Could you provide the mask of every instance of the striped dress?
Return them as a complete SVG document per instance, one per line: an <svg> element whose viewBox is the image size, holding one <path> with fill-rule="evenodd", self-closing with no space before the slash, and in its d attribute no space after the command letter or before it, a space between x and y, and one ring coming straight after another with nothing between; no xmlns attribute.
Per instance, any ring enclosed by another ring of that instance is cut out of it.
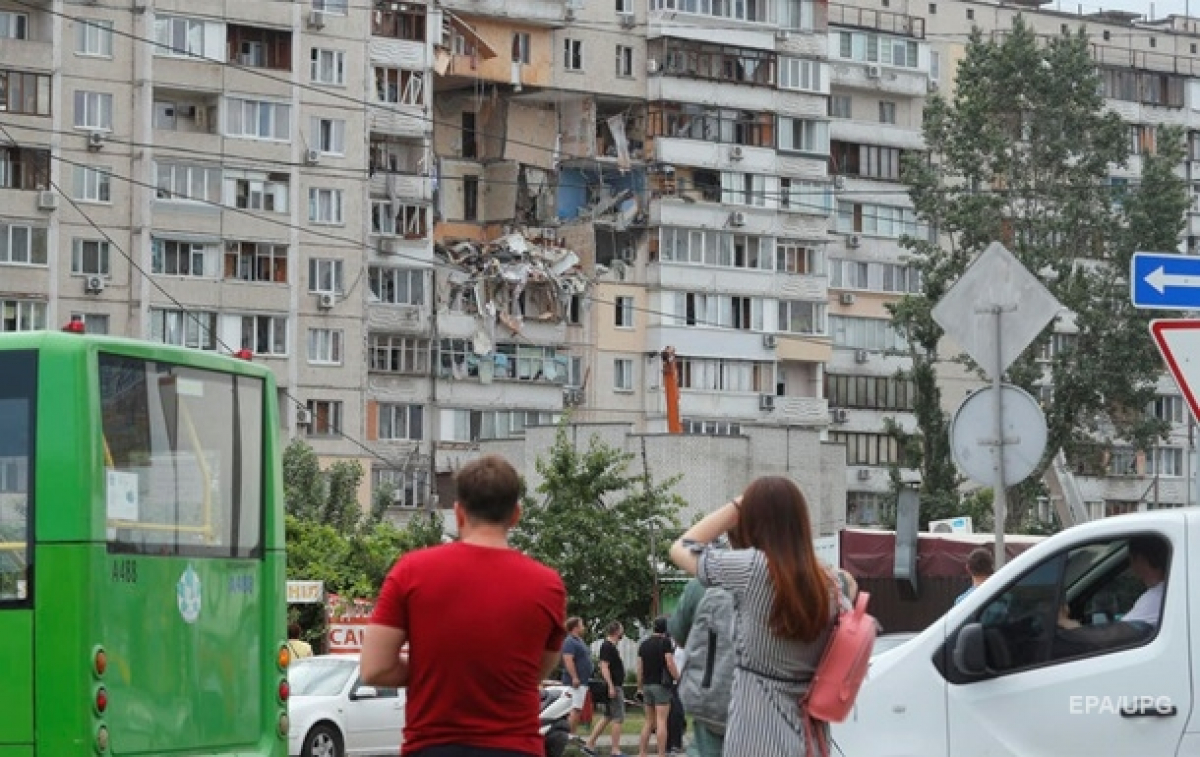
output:
<svg viewBox="0 0 1200 757"><path fill-rule="evenodd" d="M735 757L805 757L805 727L798 703L818 663L830 635L828 629L812 644L776 637L769 628L769 616L774 596L765 555L756 549L732 550L709 549L702 553L699 562L698 577L705 586L725 588L733 594L736 607L735 643L738 666L734 674L724 753Z"/></svg>

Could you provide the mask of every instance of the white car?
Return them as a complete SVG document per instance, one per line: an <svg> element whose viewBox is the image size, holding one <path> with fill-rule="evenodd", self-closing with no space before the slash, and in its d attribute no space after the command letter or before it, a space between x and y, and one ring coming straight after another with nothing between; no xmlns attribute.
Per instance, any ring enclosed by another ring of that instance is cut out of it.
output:
<svg viewBox="0 0 1200 757"><path fill-rule="evenodd" d="M404 689L372 687L361 684L358 657L354 655L324 655L294 660L289 668L289 754L293 757L348 757L352 755L398 755L402 741L406 698Z"/></svg>

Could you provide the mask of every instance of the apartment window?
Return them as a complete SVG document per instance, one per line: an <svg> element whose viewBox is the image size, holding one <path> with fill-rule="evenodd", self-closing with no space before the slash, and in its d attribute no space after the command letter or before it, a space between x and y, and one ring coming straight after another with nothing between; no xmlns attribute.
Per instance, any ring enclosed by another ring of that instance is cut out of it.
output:
<svg viewBox="0 0 1200 757"><path fill-rule="evenodd" d="M107 314L85 313L73 312L69 315L73 319L79 319L84 325L87 333L104 335L110 333L110 318Z"/></svg>
<svg viewBox="0 0 1200 757"><path fill-rule="evenodd" d="M112 94L106 93L76 91L74 97L74 127L93 130L112 131Z"/></svg>
<svg viewBox="0 0 1200 757"><path fill-rule="evenodd" d="M110 276L110 243L104 240L74 239L72 249L72 262L71 273L77 275L98 275L106 278Z"/></svg>
<svg viewBox="0 0 1200 757"><path fill-rule="evenodd" d="M423 433L423 416L424 408L420 405L381 403L378 407L378 439L383 440L405 440L420 441L424 438Z"/></svg>
<svg viewBox="0 0 1200 757"><path fill-rule="evenodd" d="M408 336L381 334L371 334L369 342L368 357L369 370L379 372L413 374L428 374L430 367L431 341Z"/></svg>
<svg viewBox="0 0 1200 757"><path fill-rule="evenodd" d="M475 176L464 176L462 180L463 184L463 220L468 221L474 221L478 220L479 197L479 177Z"/></svg>
<svg viewBox="0 0 1200 757"><path fill-rule="evenodd" d="M112 57L113 43L113 22L107 21L91 20L87 21L79 20L76 24L76 44L75 51L77 55L85 56Z"/></svg>
<svg viewBox="0 0 1200 757"><path fill-rule="evenodd" d="M613 387L617 391L633 391L633 360L624 358L614 359Z"/></svg>
<svg viewBox="0 0 1200 757"><path fill-rule="evenodd" d="M307 436L331 436L340 434L342 427L342 409L343 403L339 401L321 400L309 400L306 405L311 421L307 429Z"/></svg>
<svg viewBox="0 0 1200 757"><path fill-rule="evenodd" d="M83 201L107 203L111 202L111 178L110 169L98 167L74 166L75 199Z"/></svg>
<svg viewBox="0 0 1200 757"><path fill-rule="evenodd" d="M225 202L241 209L259 210L280 213L288 213L289 183L289 175L285 173L269 173L228 169L225 173Z"/></svg>
<svg viewBox="0 0 1200 757"><path fill-rule="evenodd" d="M1130 153L1133 155L1153 154L1155 152L1156 140L1156 128L1152 125L1138 125L1129 125L1129 141Z"/></svg>
<svg viewBox="0 0 1200 757"><path fill-rule="evenodd" d="M901 150L897 148L835 141L831 141L830 156L830 172L836 174L895 181L900 179L901 169Z"/></svg>
<svg viewBox="0 0 1200 757"><path fill-rule="evenodd" d="M908 208L860 203L837 202L837 231L843 233L859 232L873 236L897 238L908 235L924 238L928 238L928 228L917 220L914 211Z"/></svg>
<svg viewBox="0 0 1200 757"><path fill-rule="evenodd" d="M152 242L152 261L151 272L155 274L215 278L219 276L219 261L218 250L215 246L196 242L154 238Z"/></svg>
<svg viewBox="0 0 1200 757"><path fill-rule="evenodd" d="M615 326L619 328L632 328L634 325L634 312L633 308L634 302L633 297L627 296L617 296L614 301L615 319Z"/></svg>
<svg viewBox="0 0 1200 757"><path fill-rule="evenodd" d="M898 264L894 264L833 259L830 266L830 286L833 288L866 290L870 291L904 293L916 293L921 291L921 279L919 269Z"/></svg>
<svg viewBox="0 0 1200 757"><path fill-rule="evenodd" d="M426 172L427 159L425 149L419 140L414 140L401 138L377 137L373 135L369 145L369 164L373 170L397 173L422 174ZM468 125L464 117L464 128Z"/></svg>
<svg viewBox="0 0 1200 757"><path fill-rule="evenodd" d="M779 61L779 87L785 89L820 93L825 91L825 81L822 62L818 61L798 58L781 57Z"/></svg>
<svg viewBox="0 0 1200 757"><path fill-rule="evenodd" d="M288 249L286 245L278 245L262 242L236 241L227 241L225 247L225 257L224 278L228 280L238 280L247 282L274 283L286 284L288 280Z"/></svg>
<svg viewBox="0 0 1200 757"><path fill-rule="evenodd" d="M341 190L322 188L309 188L309 221L314 223L339 225L343 223L343 195Z"/></svg>
<svg viewBox="0 0 1200 757"><path fill-rule="evenodd" d="M1182 423L1186 416L1185 406L1182 395L1160 395L1148 405L1146 413L1156 419L1169 423Z"/></svg>
<svg viewBox="0 0 1200 757"><path fill-rule="evenodd" d="M150 329L151 339L162 343L208 350L216 350L216 338L217 316L216 312L174 310L151 308L150 313Z"/></svg>
<svg viewBox="0 0 1200 757"><path fill-rule="evenodd" d="M679 383L681 389L700 391L715 391L735 393L774 393L776 389L775 363L716 359L681 358L678 363Z"/></svg>
<svg viewBox="0 0 1200 757"><path fill-rule="evenodd" d="M330 15L347 16L348 0L312 0L312 9Z"/></svg>
<svg viewBox="0 0 1200 757"><path fill-rule="evenodd" d="M815 275L823 273L822 259L823 255L820 248L797 242L782 240L776 243L776 270L785 273L804 275Z"/></svg>
<svg viewBox="0 0 1200 757"><path fill-rule="evenodd" d="M770 237L681 228L661 227L659 253L663 261L760 270L770 270L772 262L770 251L771 241Z"/></svg>
<svg viewBox="0 0 1200 757"><path fill-rule="evenodd" d="M848 119L852 118L852 97L848 95L830 95L828 110L830 117L835 118Z"/></svg>
<svg viewBox="0 0 1200 757"><path fill-rule="evenodd" d="M344 85L346 80L345 52L340 50L312 48L310 56L310 76L313 83L333 85Z"/></svg>
<svg viewBox="0 0 1200 757"><path fill-rule="evenodd" d="M630 14L634 13L633 0L615 0L615 10L617 14Z"/></svg>
<svg viewBox="0 0 1200 757"><path fill-rule="evenodd" d="M967 20L974 20L975 16L974 9L969 7L966 11L966 16ZM1103 34L1107 35L1110 33L1106 30ZM1105 36L1105 39L1108 39L1108 36Z"/></svg>
<svg viewBox="0 0 1200 757"><path fill-rule="evenodd" d="M220 168L170 163L156 163L157 185L156 197L160 200L205 202L217 204L221 203L221 191L222 173Z"/></svg>
<svg viewBox="0 0 1200 757"><path fill-rule="evenodd" d="M896 103L891 101L879 101L879 119L880 123L889 124L896 124Z"/></svg>
<svg viewBox="0 0 1200 757"><path fill-rule="evenodd" d="M768 198L766 189L767 179L766 175L735 172L722 172L721 177L722 191L720 201L726 204L745 205L749 206L768 207Z"/></svg>
<svg viewBox="0 0 1200 757"><path fill-rule="evenodd" d="M583 71L583 44L582 40L570 38L564 38L564 44L563 65L565 70L570 71Z"/></svg>
<svg viewBox="0 0 1200 757"><path fill-rule="evenodd" d="M633 48L625 45L616 45L616 76L624 78L629 78L633 76Z"/></svg>
<svg viewBox="0 0 1200 757"><path fill-rule="evenodd" d="M838 57L863 62L880 63L897 67L916 68L919 63L919 47L916 41L903 38L864 32L839 32L838 37Z"/></svg>
<svg viewBox="0 0 1200 757"><path fill-rule="evenodd" d="M242 66L262 68L267 66L267 45L263 42L255 40L243 40L238 43L236 47L238 53L235 62Z"/></svg>
<svg viewBox="0 0 1200 757"><path fill-rule="evenodd" d="M292 30L274 29L228 23L226 27L226 43L230 60L243 67L262 68L290 71L292 67Z"/></svg>
<svg viewBox="0 0 1200 757"><path fill-rule="evenodd" d="M706 420L684 419L682 423L682 432L685 434L719 436L738 436L741 432L740 424L726 421L712 421Z"/></svg>
<svg viewBox="0 0 1200 757"><path fill-rule="evenodd" d="M326 365L341 365L343 360L343 343L344 333L341 329L311 328L308 330L307 347L307 359L309 364Z"/></svg>
<svg viewBox="0 0 1200 757"><path fill-rule="evenodd" d="M228 98L226 102L226 136L256 139L281 140L285 141L291 138L290 119L291 110L289 105L263 101Z"/></svg>
<svg viewBox="0 0 1200 757"><path fill-rule="evenodd" d="M477 125L477 119L476 112L465 110L461 114L461 156L464 158L474 159L478 157Z"/></svg>
<svg viewBox="0 0 1200 757"><path fill-rule="evenodd" d="M423 269L407 268L395 268L371 266L368 271L368 283L371 301L391 305L423 305L425 301L424 294L425 273Z"/></svg>
<svg viewBox="0 0 1200 757"><path fill-rule="evenodd" d="M382 8L377 4L372 17L372 35L418 42L426 42L426 5L411 3L385 3Z"/></svg>
<svg viewBox="0 0 1200 757"><path fill-rule="evenodd" d="M28 40L29 27L27 14L6 11L0 13L0 39Z"/></svg>
<svg viewBox="0 0 1200 757"><path fill-rule="evenodd" d="M1146 453L1146 474L1151 476L1172 477L1182 477L1184 473L1184 449L1176 447L1156 447Z"/></svg>
<svg viewBox="0 0 1200 757"><path fill-rule="evenodd" d="M827 374L825 384L825 395L831 407L882 410L892 410L907 411L913 409L915 398L915 387L911 379L904 379L893 376L885 377Z"/></svg>
<svg viewBox="0 0 1200 757"><path fill-rule="evenodd" d="M828 316L829 330L835 347L862 349L877 351L901 351L907 349L907 345L903 338L893 327L890 319L849 317L843 316Z"/></svg>
<svg viewBox="0 0 1200 757"><path fill-rule="evenodd" d="M893 437L883 434L855 433L830 433L830 442L834 444L842 444L846 445L846 465L873 466L887 466L901 464L899 442Z"/></svg>
<svg viewBox="0 0 1200 757"><path fill-rule="evenodd" d="M424 104L424 72L406 69L375 66L374 71L377 102L410 106L419 106Z"/></svg>
<svg viewBox="0 0 1200 757"><path fill-rule="evenodd" d="M1137 465L1136 452L1132 447L1124 446L1114 446L1110 451L1107 471L1108 475L1123 476L1137 475Z"/></svg>
<svg viewBox="0 0 1200 757"><path fill-rule="evenodd" d="M430 489L428 471L424 470L392 470L375 468L372 473L374 484L373 490L376 495L385 487L392 492L392 503L395 507L404 508L416 508L424 506L428 500L428 496Z"/></svg>
<svg viewBox="0 0 1200 757"><path fill-rule="evenodd" d="M246 316L231 316L240 320L240 345L244 348L249 348L257 355L285 356L287 352L288 338L287 340L288 322L287 316L248 315Z"/></svg>
<svg viewBox="0 0 1200 757"><path fill-rule="evenodd" d="M828 217L832 209L833 198L830 185L816 182L803 181L787 177L780 177L779 182L779 192L778 199L780 208L796 211L813 213Z"/></svg>
<svg viewBox="0 0 1200 757"><path fill-rule="evenodd" d="M0 113L6 112L16 114L39 115L49 115L51 101L50 90L51 80L49 76L15 71L0 71Z"/></svg>
<svg viewBox="0 0 1200 757"><path fill-rule="evenodd" d="M778 318L778 327L781 332L804 334L825 334L825 321L826 305L820 302L802 301L785 301L779 301Z"/></svg>
<svg viewBox="0 0 1200 757"><path fill-rule="evenodd" d="M314 258L309 260L309 292L318 293L340 294L344 291L343 284L343 261L330 259L318 259Z"/></svg>
<svg viewBox="0 0 1200 757"><path fill-rule="evenodd" d="M405 203L394 203L389 200L372 200L372 234L391 236L399 235L409 239L423 239L428 234L427 211L427 206Z"/></svg>
<svg viewBox="0 0 1200 757"><path fill-rule="evenodd" d="M679 325L758 330L763 330L763 299L690 292L676 292L674 296L674 322Z"/></svg>
<svg viewBox="0 0 1200 757"><path fill-rule="evenodd" d="M155 54L162 56L185 57L202 57L204 53L204 22L180 17L157 16L154 21L154 38L156 43Z"/></svg>
<svg viewBox="0 0 1200 757"><path fill-rule="evenodd" d="M512 62L528 65L531 59L530 50L530 37L529 33L523 32L514 32L512 36Z"/></svg>
<svg viewBox="0 0 1200 757"><path fill-rule="evenodd" d="M804 152L828 155L830 146L828 122L780 116L778 120L778 150L785 151Z"/></svg>
<svg viewBox="0 0 1200 757"><path fill-rule="evenodd" d="M324 154L343 156L345 148L345 120L339 119L312 117L311 122L311 138L314 148Z"/></svg>
<svg viewBox="0 0 1200 757"><path fill-rule="evenodd" d="M39 190L49 188L50 151L30 148L0 147L0 188L23 190Z"/></svg>
<svg viewBox="0 0 1200 757"><path fill-rule="evenodd" d="M47 265L47 244L46 229L27 225L6 223L0 220L0 264L42 266Z"/></svg>
<svg viewBox="0 0 1200 757"><path fill-rule="evenodd" d="M37 301L9 299L0 301L0 332L7 332L41 330L46 329L46 303Z"/></svg>

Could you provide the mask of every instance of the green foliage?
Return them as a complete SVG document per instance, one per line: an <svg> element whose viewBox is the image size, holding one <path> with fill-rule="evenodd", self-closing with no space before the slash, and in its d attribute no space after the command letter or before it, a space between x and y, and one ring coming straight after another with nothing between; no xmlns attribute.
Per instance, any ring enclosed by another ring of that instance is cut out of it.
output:
<svg viewBox="0 0 1200 757"><path fill-rule="evenodd" d="M677 535L676 515L683 501L671 491L678 477L657 483L644 465L640 476L628 473L634 456L619 450L592 436L584 450L574 445L565 422L559 425L554 446L536 465L543 480L535 495L525 497L522 520L513 534L513 545L559 571L568 590L569 614L581 616L594 632L610 620L621 620L624 624L644 623L651 613L657 566L666 563L668 545Z"/></svg>
<svg viewBox="0 0 1200 757"><path fill-rule="evenodd" d="M959 69L953 102L935 95L925 105L924 135L929 155L906 159L904 173L917 214L938 231L938 242L907 237L903 242L922 277L923 291L905 297L891 309L895 326L910 341L918 430L916 438L922 482L923 518L956 516L959 479L948 448L948 418L943 409L936 371L942 334L930 311L981 251L998 239L1036 274L1072 314L1077 335L1054 352L1049 364L1036 360L1054 330L1049 326L1008 372L1006 380L1036 394L1048 377L1054 387L1053 400L1045 405L1050 437L1045 460L1029 480L1008 492L1008 527L1025 524L1040 492L1040 478L1051 456L1062 447L1070 459L1097 444L1108 445L1119 439L1143 448L1165 432L1165 425L1142 412L1153 396L1161 362L1147 333L1147 315L1130 307L1126 277L1134 250L1177 250L1188 201L1185 184L1174 172L1183 157L1182 136L1174 130L1161 128L1157 154L1144 156L1141 184L1118 192L1109 182L1110 167L1128 164L1128 126L1106 109L1085 33L1056 37L1041 45L1032 29L1018 16L1009 35L993 42L974 31Z"/></svg>

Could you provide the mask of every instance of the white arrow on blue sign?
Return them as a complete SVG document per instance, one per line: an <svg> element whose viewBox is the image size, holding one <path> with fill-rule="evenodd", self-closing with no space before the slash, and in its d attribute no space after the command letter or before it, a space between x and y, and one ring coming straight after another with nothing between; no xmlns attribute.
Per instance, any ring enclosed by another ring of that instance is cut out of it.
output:
<svg viewBox="0 0 1200 757"><path fill-rule="evenodd" d="M1134 307L1149 309L1200 309L1200 257L1163 253L1135 252L1132 258L1130 279L1131 301Z"/></svg>

